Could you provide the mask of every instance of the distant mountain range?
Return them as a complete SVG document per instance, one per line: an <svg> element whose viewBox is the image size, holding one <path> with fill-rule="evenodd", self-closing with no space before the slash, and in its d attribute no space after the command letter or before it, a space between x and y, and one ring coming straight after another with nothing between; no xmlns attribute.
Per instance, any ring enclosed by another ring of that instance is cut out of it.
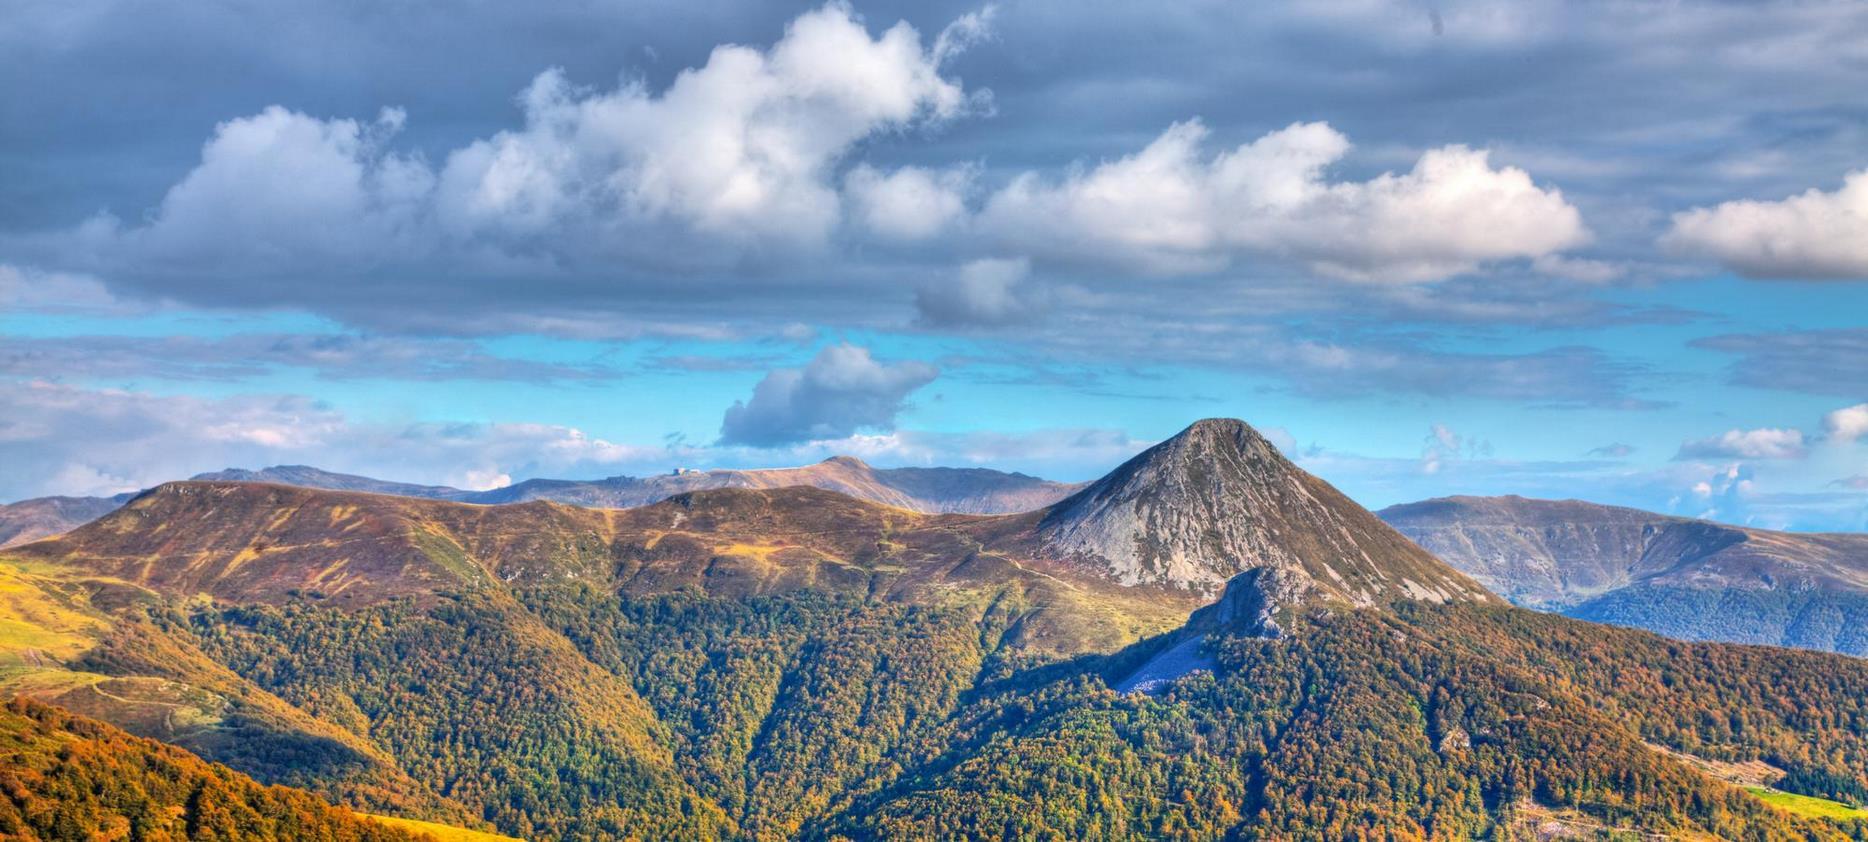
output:
<svg viewBox="0 0 1868 842"><path fill-rule="evenodd" d="M166 483L73 532L0 552L0 693L29 697L0 716L0 735L28 773L1 772L0 821L57 821L41 838L107 834L114 804L193 830L245 799L238 827L317 820L292 838L363 839L349 819L283 789L263 801L238 777L180 800L164 769L146 772L151 747L36 702L174 745L264 783L291 786L350 810L480 827L528 839L1521 839L1560 838L1862 839L1868 831L1845 804L1805 800L1828 813L1791 812L1702 771L1743 765L1747 779L1811 798L1868 801L1868 662L1819 652L1687 643L1511 607L1287 459L1242 421L1201 421L1057 503L1015 514L924 513L813 487L706 488L629 509L582 508L544 500L495 505L240 481Z"/></svg>
<svg viewBox="0 0 1868 842"><path fill-rule="evenodd" d="M63 533L115 510L135 495L131 493L108 497L76 497L58 496L29 499L10 504L0 504L0 548L22 544Z"/></svg>
<svg viewBox="0 0 1868 842"><path fill-rule="evenodd" d="M508 487L444 498L488 505L542 499L576 505L606 508L628 508L650 504L686 492L719 488L771 489L792 486L810 486L885 505L931 513L995 514L1028 511L1049 505L1077 490L1082 484L1059 483L1022 474L978 468L907 468L877 469L852 456L837 456L806 467L751 470L687 470L643 478L620 476L596 481L528 480Z"/></svg>
<svg viewBox="0 0 1868 842"><path fill-rule="evenodd" d="M1639 627L1682 639L1787 645L1868 656L1868 535L1788 533L1721 524L1571 500L1554 501L1507 496L1442 498L1386 508L1378 515L1415 542L1515 603L1585 619Z"/></svg>
<svg viewBox="0 0 1868 842"><path fill-rule="evenodd" d="M811 486L886 505L923 512L992 514L1028 511L1044 507L1078 490L1083 484L1061 483L1020 474L980 468L875 468L854 457L838 456L813 465L794 468L734 470L684 470L648 477L619 476L589 481L534 479L501 488L482 491L387 481L300 465L270 467L258 470L230 469L196 475L191 480L210 482L253 482L493 505L540 499L596 508L627 508L650 504L684 492L716 488L768 488ZM131 493L108 497L47 497L0 505L0 549L62 533L109 513L135 495Z"/></svg>

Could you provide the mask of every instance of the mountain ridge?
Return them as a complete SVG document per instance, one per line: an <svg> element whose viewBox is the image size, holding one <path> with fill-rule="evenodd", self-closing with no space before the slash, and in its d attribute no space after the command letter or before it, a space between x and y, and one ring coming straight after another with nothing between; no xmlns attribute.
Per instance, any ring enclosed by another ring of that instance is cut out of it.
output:
<svg viewBox="0 0 1868 842"><path fill-rule="evenodd" d="M1868 559L1868 535L1840 533L1790 533L1744 527L1573 500L1551 500L1506 496L1440 498L1386 508L1378 514L1422 546L1515 602L1582 618L1640 627L1687 639L1788 645L1868 655Z"/></svg>

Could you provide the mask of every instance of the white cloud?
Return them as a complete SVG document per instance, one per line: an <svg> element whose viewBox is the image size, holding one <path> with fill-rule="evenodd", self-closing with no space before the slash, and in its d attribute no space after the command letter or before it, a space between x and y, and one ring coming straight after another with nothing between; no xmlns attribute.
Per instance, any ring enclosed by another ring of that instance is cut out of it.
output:
<svg viewBox="0 0 1868 842"><path fill-rule="evenodd" d="M891 429L908 395L935 379L939 369L914 360L891 365L875 361L867 349L847 344L826 346L804 367L771 370L755 387L752 397L725 410L721 431L721 443L768 447L818 440L844 438L864 429Z"/></svg>
<svg viewBox="0 0 1868 842"><path fill-rule="evenodd" d="M845 178L845 191L853 201L852 215L865 228L889 239L904 241L924 240L936 236L951 227L966 214L965 195L974 174L970 168L957 168L939 171L909 165L886 174L867 165L858 165Z"/></svg>
<svg viewBox="0 0 1868 842"><path fill-rule="evenodd" d="M1743 275L1763 278L1868 279L1868 169L1849 173L1840 189L1832 193L1814 189L1777 201L1740 200L1685 211L1674 215L1672 229L1663 237L1663 245L1679 253L1710 258Z"/></svg>
<svg viewBox="0 0 1868 842"><path fill-rule="evenodd" d="M421 159L386 153L383 144L403 127L401 111L386 108L374 124L345 119L322 120L275 105L256 115L222 122L203 148L200 164L168 191L148 226L122 231L123 243L135 258L159 261L256 262L303 259L369 259L395 247L411 247L434 178Z"/></svg>
<svg viewBox="0 0 1868 842"><path fill-rule="evenodd" d="M1684 442L1675 459L1795 459L1806 455L1804 434L1798 429L1761 428L1750 430L1733 429L1714 437Z"/></svg>
<svg viewBox="0 0 1868 842"><path fill-rule="evenodd" d="M397 154L387 145L406 121L401 109L385 109L377 120L322 119L276 105L218 126L194 170L170 189L147 224L125 227L107 217L72 235L71 250L130 274L175 270L276 275L307 266L329 272L376 270L383 266L458 266L479 273L556 271L585 259L613 269L619 256L646 267L729 263L739 254L809 250L822 246L843 217L836 167L856 144L870 136L957 117L980 100L940 73L938 49L950 54L982 35L985 20L973 17L932 50L905 21L872 36L849 6L834 2L797 17L769 50L729 44L715 48L704 65L683 71L660 93L634 82L604 92L575 86L558 68L540 73L518 98L525 124L452 150L437 168L419 155ZM902 171L877 179L864 210L889 214L915 202L915 189L928 188L917 218L885 220L887 233L911 235L954 214L949 176Z"/></svg>
<svg viewBox="0 0 1868 842"><path fill-rule="evenodd" d="M1868 402L1836 410L1825 415L1823 424L1827 437L1833 441L1846 442L1853 442L1868 436Z"/></svg>
<svg viewBox="0 0 1868 842"><path fill-rule="evenodd" d="M1490 261L1545 257L1590 239L1577 210L1555 189L1541 188L1521 169L1492 167L1485 152L1454 145L1427 151L1406 174L1385 173L1367 181L1326 181L1324 170L1349 152L1349 140L1325 123L1297 123L1229 151L1206 152L1207 129L1196 120L1175 124L1139 152L1051 182L1034 173L1023 174L989 200L979 223L1009 248L1060 261L1097 259L1160 275L1219 270L1241 255L1256 254L1292 259L1319 273L1359 281L1412 282L1437 280L1470 271Z"/></svg>

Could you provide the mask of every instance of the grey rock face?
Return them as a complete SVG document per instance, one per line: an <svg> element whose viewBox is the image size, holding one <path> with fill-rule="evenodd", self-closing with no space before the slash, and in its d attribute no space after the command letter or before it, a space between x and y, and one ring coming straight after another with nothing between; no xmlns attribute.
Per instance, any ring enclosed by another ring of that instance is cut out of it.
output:
<svg viewBox="0 0 1868 842"><path fill-rule="evenodd" d="M1100 569L1123 584L1168 586L1212 593L1241 572L1261 569L1300 572L1309 583L1307 593L1359 605L1373 605L1397 599L1441 601L1493 599L1483 588L1430 556L1324 482L1294 466L1269 442L1242 421L1219 419L1198 422L1048 510L1038 528L1045 554Z"/></svg>

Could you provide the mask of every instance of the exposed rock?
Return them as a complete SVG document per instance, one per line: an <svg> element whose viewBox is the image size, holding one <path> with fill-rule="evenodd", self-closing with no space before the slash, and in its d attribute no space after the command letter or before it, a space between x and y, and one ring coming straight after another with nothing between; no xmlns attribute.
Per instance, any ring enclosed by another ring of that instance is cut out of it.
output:
<svg viewBox="0 0 1868 842"><path fill-rule="evenodd" d="M1102 570L1127 585L1165 585L1212 594L1239 573L1264 568L1303 573L1307 593L1365 606L1401 599L1436 601L1493 599L1482 587L1442 564L1323 481L1299 469L1245 422L1222 419L1198 422L1048 510L1038 527L1043 553ZM1280 588L1297 579L1276 578Z"/></svg>

